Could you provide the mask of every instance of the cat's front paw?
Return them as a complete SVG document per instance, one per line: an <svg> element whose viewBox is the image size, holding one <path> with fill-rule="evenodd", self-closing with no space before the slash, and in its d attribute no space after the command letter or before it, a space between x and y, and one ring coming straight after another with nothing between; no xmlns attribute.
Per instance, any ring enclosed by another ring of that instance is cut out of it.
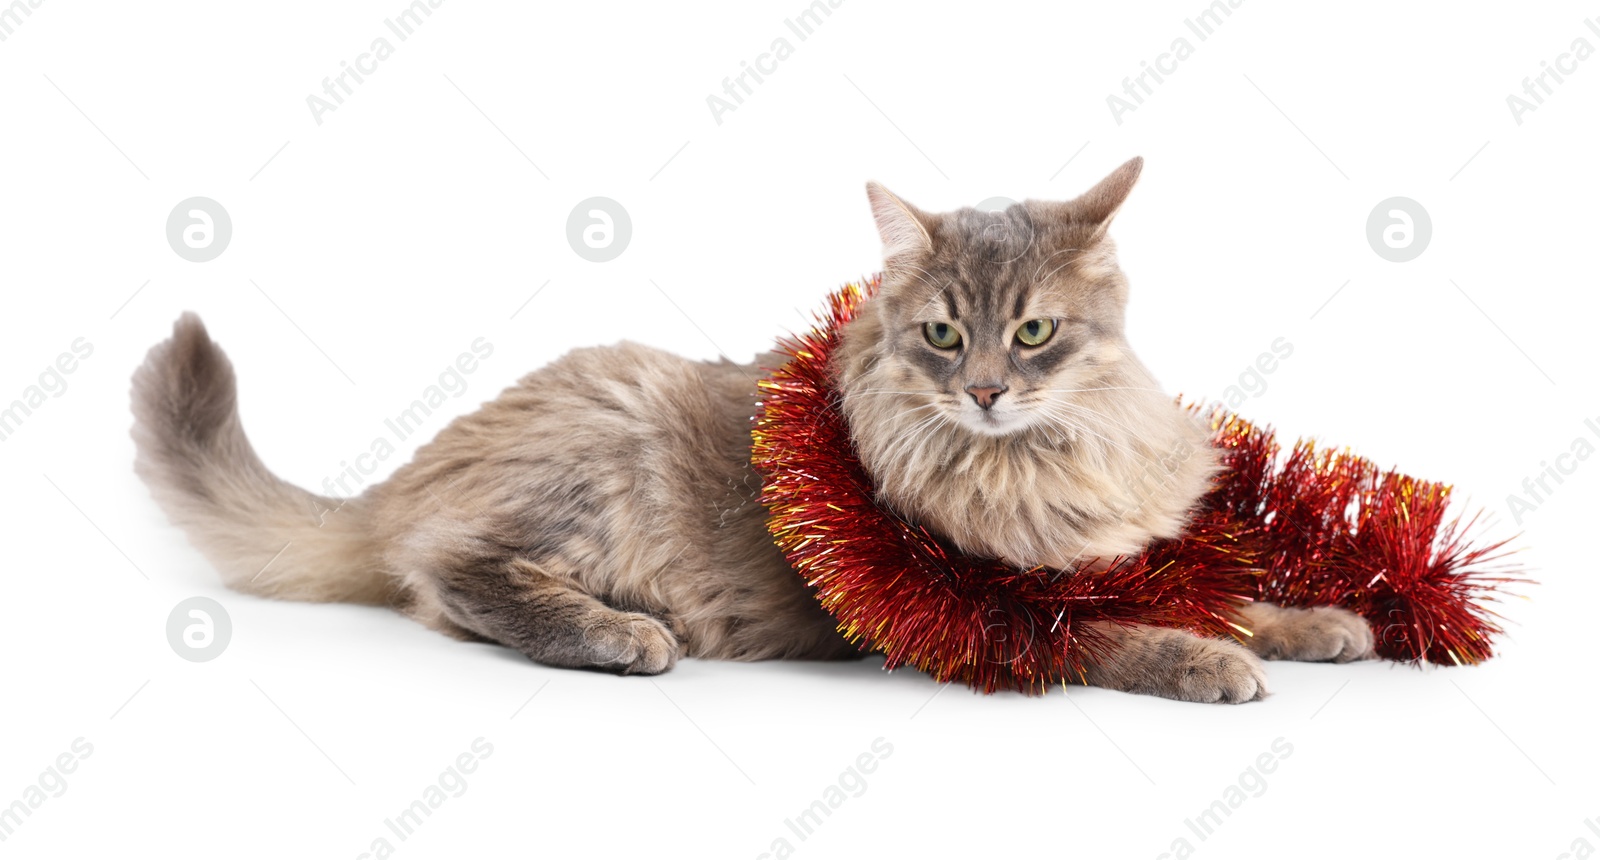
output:
<svg viewBox="0 0 1600 860"><path fill-rule="evenodd" d="M653 617L640 613L616 613L585 630L584 638L595 653L595 660L600 666L624 674L660 674L672 668L678 658L680 647L678 639L662 622Z"/></svg>
<svg viewBox="0 0 1600 860"><path fill-rule="evenodd" d="M1262 699L1268 694L1265 667L1255 655L1234 643L1223 640L1189 637L1185 655L1175 664L1166 689L1157 694L1185 701L1207 703L1239 703Z"/></svg>
<svg viewBox="0 0 1600 860"><path fill-rule="evenodd" d="M1252 626L1252 635L1245 641L1249 648L1265 659L1313 662L1347 662L1372 658L1374 654L1374 637L1369 623L1358 614L1336 607L1294 608L1258 604L1245 613L1247 625Z"/></svg>
<svg viewBox="0 0 1600 860"><path fill-rule="evenodd" d="M1268 694L1265 667L1257 657L1244 647L1232 641L1206 638L1179 630L1152 628L1132 628L1112 635L1120 645L1101 662L1092 662L1087 666L1086 681L1096 686L1198 703L1239 703L1262 699Z"/></svg>

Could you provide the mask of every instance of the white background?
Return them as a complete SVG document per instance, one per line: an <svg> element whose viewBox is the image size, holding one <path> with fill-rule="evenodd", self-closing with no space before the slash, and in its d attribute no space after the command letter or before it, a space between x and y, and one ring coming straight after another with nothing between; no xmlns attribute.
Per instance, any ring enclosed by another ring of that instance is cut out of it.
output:
<svg viewBox="0 0 1600 860"><path fill-rule="evenodd" d="M922 5L846 0L806 41L785 28L804 3L445 3L404 43L382 25L403 3L72 3L50 0L0 43L1 403L18 396L77 337L94 353L0 448L5 541L0 805L12 802L80 735L95 751L0 847L12 856L355 857L386 835L400 857L577 856L756 857L787 836L797 857L996 856L1156 857L1187 836L1197 857L1558 856L1596 815L1592 622L1599 461L1584 462L1516 525L1506 499L1600 421L1593 324L1598 60L1588 60L1518 125L1505 99L1581 36L1595 5L1244 4L1205 42L1183 26L1203 3ZM829 289L878 267L878 244L861 187L872 178L934 211L1004 197L1069 198L1136 153L1148 168L1114 229L1133 285L1130 339L1167 388L1217 398L1279 336L1295 349L1242 413L1456 486L1462 501L1489 509L1497 537L1516 532L1539 582L1503 608L1513 624L1497 660L1472 669L1272 664L1270 699L1245 706L1201 706L1082 688L1041 698L975 695L869 661L845 665L683 663L657 681L546 669L502 648L455 643L382 609L269 602L228 592L132 475L128 375L184 308L199 311L239 368L244 423L265 461L287 479L314 488L356 456L477 336L495 345L469 385L382 467L386 474L427 435L569 347L629 338L699 357L747 357L798 325ZM168 611L194 594L221 600L234 621L230 648L210 664L181 661L164 640ZM1366 244L1365 219L1379 199L1411 196L1432 213L1433 243L1414 263L1387 263ZM233 243L209 264L180 260L163 237L168 211L194 194L217 199L232 213ZM586 263L566 244L565 222L579 199L611 196L632 213L633 243L612 263ZM480 736L495 750L452 798L403 843L383 827ZM784 827L881 736L894 752L807 841ZM1281 736L1294 752L1208 840L1184 827ZM384 34L395 53L318 126L305 99ZM1105 99L1182 35L1195 53L1118 125ZM705 99L782 35L795 52L719 125Z"/></svg>

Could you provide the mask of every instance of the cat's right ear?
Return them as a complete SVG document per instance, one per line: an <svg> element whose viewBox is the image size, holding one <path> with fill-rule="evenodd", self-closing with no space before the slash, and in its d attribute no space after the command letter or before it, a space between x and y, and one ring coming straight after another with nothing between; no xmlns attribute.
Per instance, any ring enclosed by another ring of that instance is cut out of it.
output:
<svg viewBox="0 0 1600 860"><path fill-rule="evenodd" d="M869 181L866 186L868 199L884 246L884 257L886 268L893 268L917 261L932 252L932 243L928 227L930 216L900 199L878 183Z"/></svg>

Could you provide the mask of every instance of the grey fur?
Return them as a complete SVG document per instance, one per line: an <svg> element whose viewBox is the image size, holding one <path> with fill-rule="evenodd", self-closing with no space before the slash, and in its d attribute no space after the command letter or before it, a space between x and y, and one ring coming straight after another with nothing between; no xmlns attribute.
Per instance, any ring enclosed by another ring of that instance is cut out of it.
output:
<svg viewBox="0 0 1600 860"><path fill-rule="evenodd" d="M478 411L455 420L389 479L352 500L331 500L288 485L266 470L240 428L232 366L194 315L186 313L133 376L137 469L160 504L236 589L273 598L386 604L452 637L504 643L545 664L650 674L666 671L682 655L717 659L836 658L858 655L770 540L749 453L759 365L693 361L635 344L577 350L528 375ZM882 293L844 330L837 373L853 435L886 504L939 530L971 552L1060 568L1103 563L1159 538L1176 536L1218 467L1203 428L1162 393L1122 338L1127 287L1105 229L1140 173L1136 159L1069 204L1030 201L999 214L924 214L873 184L868 191L887 250ZM1110 631L1125 647L1089 673L1090 684L1198 701L1243 701L1266 693L1259 660L1237 643L1137 627ZM1340 612L1261 609L1253 636L1265 657L1352 660L1372 647ZM932 347L922 330L930 320L954 324L968 341L954 353ZM1012 333L1029 319L1055 319L1054 337L1036 348L1020 348Z"/></svg>

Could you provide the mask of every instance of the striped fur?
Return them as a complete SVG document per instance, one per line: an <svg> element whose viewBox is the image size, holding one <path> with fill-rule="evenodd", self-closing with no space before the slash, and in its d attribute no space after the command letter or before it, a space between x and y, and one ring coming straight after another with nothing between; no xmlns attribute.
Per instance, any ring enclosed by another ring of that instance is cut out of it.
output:
<svg viewBox="0 0 1600 860"><path fill-rule="evenodd" d="M770 540L749 451L759 365L693 361L632 343L577 350L526 377L472 414L456 419L388 480L349 500L328 499L286 484L266 470L240 427L233 367L195 315L184 314L169 340L155 346L132 380L138 471L169 515L237 590L273 598L387 604L452 637L502 643L546 664L648 674L668 670L681 655L736 660L857 656ZM1161 392L1122 338L1127 286L1104 231L1139 173L1135 160L1071 203L1027 202L1000 213L924 214L874 184L868 193L888 250L883 291L845 331L837 371L852 432L887 504L941 531L972 552L1066 568L1136 550L1153 538L1176 536L1217 467L1201 428ZM1259 661L1240 645L1164 631L1131 630L1118 659L1093 668L1092 684L1201 701L1246 701L1265 692ZM1363 652L1358 632L1324 612L1311 622L1293 609L1257 618L1271 657L1347 660ZM956 325L969 347L952 354L931 348L921 326L936 320ZM1011 337L1020 321L1056 319L1056 336L1038 348L1020 349ZM965 387L992 384L990 409L977 406Z"/></svg>

